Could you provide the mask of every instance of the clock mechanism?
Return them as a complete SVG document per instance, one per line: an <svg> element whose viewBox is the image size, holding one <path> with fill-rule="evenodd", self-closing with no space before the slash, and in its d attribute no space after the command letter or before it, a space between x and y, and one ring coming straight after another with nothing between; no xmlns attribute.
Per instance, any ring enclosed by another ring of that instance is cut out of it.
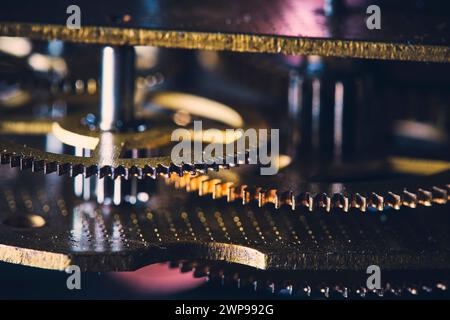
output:
<svg viewBox="0 0 450 320"><path fill-rule="evenodd" d="M171 293L162 287L186 289L192 282L197 296L209 297L229 291L246 298L261 297L321 298L325 299L447 297L450 266L450 147L450 50L448 5L440 1L287 1L132 1L124 2L76 1L81 14L79 27L68 26L70 1L43 1L41 6L30 11L31 1L22 0L0 4L0 260L9 267L23 265L36 272L46 268L58 274L75 264L85 273L99 272L124 285L139 291L136 281L156 285L153 295ZM174 162L175 130L191 133L185 140L203 146L211 142L224 149L235 137L224 134L229 130L278 130L280 139L228 153L205 160L188 154L189 161ZM252 162L253 154L277 142L279 153L273 153L277 174L261 175L261 166ZM366 8L374 4L382 10L381 29L369 29ZM368 267L377 266L382 272L381 288L367 288ZM170 273L174 277L171 282L163 276ZM217 136L205 134L214 129ZM195 128L202 121L200 134Z"/></svg>

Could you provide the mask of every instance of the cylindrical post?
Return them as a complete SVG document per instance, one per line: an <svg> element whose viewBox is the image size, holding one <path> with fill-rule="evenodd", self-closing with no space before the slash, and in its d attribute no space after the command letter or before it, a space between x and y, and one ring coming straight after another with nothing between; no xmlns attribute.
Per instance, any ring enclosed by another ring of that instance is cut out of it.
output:
<svg viewBox="0 0 450 320"><path fill-rule="evenodd" d="M100 113L100 117L99 126L102 131L110 131L119 130L134 120L134 98L135 80L134 76L135 64L135 53L134 48L125 46L117 47L106 46L102 49L101 60Z"/></svg>

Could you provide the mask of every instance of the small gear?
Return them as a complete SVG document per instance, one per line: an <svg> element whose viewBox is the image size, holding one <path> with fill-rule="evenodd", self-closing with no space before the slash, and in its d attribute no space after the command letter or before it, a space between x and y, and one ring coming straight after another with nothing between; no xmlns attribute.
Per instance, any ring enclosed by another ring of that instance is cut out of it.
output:
<svg viewBox="0 0 450 320"><path fill-rule="evenodd" d="M60 142L85 150L91 150L91 156L79 156L67 154L54 154L16 143L0 140L0 151L2 158L2 164L10 164L23 170L28 169L37 172L51 173L56 171L59 175L68 174L73 177L81 174L87 177L97 175L101 178L107 176L127 178L131 176L141 178L147 176L155 178L157 174L163 174L176 173L180 175L184 172L193 173L197 171L204 172L208 169L218 169L219 165L223 163L223 158L203 163L184 163L174 164L169 156L141 157L121 157L125 150L150 150L171 144L171 134L178 126L172 122L172 115L163 114L157 118L158 124L152 127L153 123L147 124L143 122L137 125L137 132L100 132L89 127L86 118L76 117L67 117L57 121L40 121L18 122L11 120L0 123L0 127L3 133L28 135L52 133ZM243 124L242 118L229 107L207 99L187 94L167 92L155 94L155 103L162 102L169 103L161 108L176 109L191 121L191 115L197 115L186 104L191 102L204 105L210 103L207 107L215 106L220 109L222 117L227 111L231 122ZM239 153L235 152L234 157L237 164ZM244 152L245 160L248 160L248 152ZM180 105L174 105L175 99ZM197 108L197 114L201 113ZM151 126L148 130L146 125ZM210 112L209 117L213 118ZM204 143L205 138L201 138ZM229 157L234 155L225 155Z"/></svg>
<svg viewBox="0 0 450 320"><path fill-rule="evenodd" d="M34 172L66 174L75 178L74 187L75 194L89 200L95 197L98 203L109 203L111 199L116 206L128 198L133 204L139 192L148 192L151 188L146 178L155 178L159 175L176 174L180 176L184 173L192 175L222 168L228 168L249 162L250 149L239 151L198 162L191 156L192 162L173 163L170 155L173 144L171 137L173 131L178 128L188 129L193 135L184 138L199 141L203 143L211 142L224 144L234 143L235 137L228 135L226 131L219 131L220 136L209 136L203 133L207 128L219 128L227 126L238 127L245 125L257 127L263 124L257 117L243 117L227 106L211 100L188 94L172 92L152 93L147 108L142 109L133 131L104 132L97 129L94 115L90 114L86 116L73 115L53 120L35 120L11 119L0 122L0 133L7 135L52 135L68 152L62 153L54 153L13 142L0 139L0 150L1 162L24 170L29 169ZM202 120L202 135L192 129L192 124L197 118ZM185 160L190 155L184 155ZM224 118L217 118L217 114Z"/></svg>

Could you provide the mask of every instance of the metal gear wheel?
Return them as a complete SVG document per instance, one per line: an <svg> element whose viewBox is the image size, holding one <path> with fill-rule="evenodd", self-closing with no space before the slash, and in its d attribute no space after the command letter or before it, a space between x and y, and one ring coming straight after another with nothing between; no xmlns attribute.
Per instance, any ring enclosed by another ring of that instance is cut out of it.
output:
<svg viewBox="0 0 450 320"><path fill-rule="evenodd" d="M244 119L232 109L218 102L188 94L171 92L159 92L154 95L153 103L163 102L160 108L171 112L152 116L150 124L145 122L145 118L141 118L141 123L137 122L137 132L102 132L90 128L85 117L68 117L53 121L22 121L8 120L0 122L0 126L2 134L16 134L27 135L51 133L64 144L85 150L90 150L91 156L79 156L67 154L55 154L20 144L4 140L0 140L1 163L17 167L23 170L30 169L34 172L40 172L49 173L56 172L60 175L68 174L72 177L82 174L86 177L97 175L101 178L107 176L116 177L120 176L125 178L132 177L142 178L146 176L154 178L159 174L176 173L180 175L184 172L205 172L209 169L217 169L223 162L223 158L203 163L173 163L169 155L150 157L122 157L125 149L138 151L155 149L171 145L171 132L179 127L191 128L187 125L193 121L191 117L201 117L202 108L215 108L206 115L205 128L227 124L227 120L214 119L213 113L219 112L223 119L229 119L228 125L234 125L238 127L244 124ZM175 124L173 119L178 116L184 117L189 121L182 126ZM261 127L261 122L250 124L250 119L245 126ZM237 163L239 152L232 155L225 155L229 157L233 156ZM244 159L248 161L248 152L244 153ZM201 138L203 142L208 142L205 138ZM158 120L157 125L152 122Z"/></svg>
<svg viewBox="0 0 450 320"><path fill-rule="evenodd" d="M273 271L365 271L368 265L375 264L384 270L449 270L448 229L449 221L447 206L403 208L397 212L361 215L354 212L342 215L326 215L320 214L296 215L284 209L277 211L269 207L259 208L254 205L244 206L199 198L182 191L168 189L160 178L157 192L150 194L148 201L135 205L114 206L100 205L90 201L84 201L65 191L69 179L50 175L40 175L1 168L4 181L0 193L0 231L2 238L0 249L0 260L43 268L62 270L71 264L77 264L82 270L97 271L133 270L155 262L188 260L195 261L221 261L232 262L258 269Z"/></svg>
<svg viewBox="0 0 450 320"><path fill-rule="evenodd" d="M211 173L196 176L186 175L170 175L166 182L179 189L183 189L189 192L197 192L199 196L207 196L216 199L224 199L228 202L240 201L243 205L254 202L261 207L268 204L272 205L277 209L285 206L294 210L318 211L322 210L328 212L338 210L346 212L352 209L356 209L362 212L372 209L378 211L382 211L386 209L399 209L404 206L412 208L419 206L444 205L450 200L450 162L440 161L398 158L390 158L384 164L369 163L361 165L356 164L331 168L327 170L340 172L344 178L347 171L349 175L346 179L352 176L356 181L338 182L317 179L314 183L315 167L298 164L292 164L285 168L278 174L274 176L261 177L246 168L239 168L229 173ZM372 181L360 182L361 175L373 175L374 173L388 175L392 177ZM396 177L407 172L412 176Z"/></svg>

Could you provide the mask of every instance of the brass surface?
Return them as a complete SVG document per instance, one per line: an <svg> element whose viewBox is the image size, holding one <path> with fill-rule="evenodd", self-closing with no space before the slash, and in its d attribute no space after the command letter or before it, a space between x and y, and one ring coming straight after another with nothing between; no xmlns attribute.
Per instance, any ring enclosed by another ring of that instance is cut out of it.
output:
<svg viewBox="0 0 450 320"><path fill-rule="evenodd" d="M143 45L174 48L214 50L224 50L240 52L278 53L290 55L314 55L336 57L344 57L374 59L433 62L450 62L450 50L449 46L415 44L354 40L316 39L310 38L230 33L158 30L88 26L84 26L78 30L69 29L64 26L58 25L31 24L25 23L9 23L1 22L0 27L0 35L27 37L39 40L48 40L57 39L74 42L87 43L121 45Z"/></svg>
<svg viewBox="0 0 450 320"><path fill-rule="evenodd" d="M260 208L269 204L276 208L287 207L293 210L305 209L312 212L318 210L347 212L352 209L364 212L371 210L381 211L394 209L398 210L402 207L410 207L440 205L446 204L450 199L450 163L445 161L438 161L426 159L398 158L392 157L385 160L385 165L376 170L381 176L389 171L391 175L405 173L413 176L408 178L402 177L363 182L365 183L346 181L315 182L305 172L314 171L314 167L306 164L295 164L291 167L287 166L276 175L263 178L245 168L234 169L232 176L226 172L211 172L194 176L187 174L181 175L171 174L166 179L166 183L180 189L195 193L202 197L208 197L214 199L224 199L228 202L234 202L238 201L244 205L255 202ZM342 173L350 170L364 175L373 164L367 163L356 163L341 166L336 170ZM324 166L323 173L328 170ZM389 167L387 172L385 166Z"/></svg>
<svg viewBox="0 0 450 320"><path fill-rule="evenodd" d="M238 204L204 199L160 184L157 191L150 194L149 201L131 206L110 207L76 199L64 188L70 180L63 177L41 176L28 173L18 173L2 166L0 171L4 177L4 183L0 189L0 231L1 237L0 260L8 262L49 269L63 270L67 265L76 264L83 270L96 271L131 270L156 262L187 260L218 262L231 262L263 270L297 271L354 270L364 272L369 264L377 264L384 270L446 270L450 269L450 258L446 233L449 224L448 205L429 208L422 206L415 209L405 207L397 211L387 211L383 214L372 212L363 215L356 209L351 209L348 214L321 214L319 210L312 213L305 207L294 213L288 210L274 211L273 207L258 208L257 204L243 207ZM46 222L44 226L4 224L5 220L30 214L41 216Z"/></svg>

